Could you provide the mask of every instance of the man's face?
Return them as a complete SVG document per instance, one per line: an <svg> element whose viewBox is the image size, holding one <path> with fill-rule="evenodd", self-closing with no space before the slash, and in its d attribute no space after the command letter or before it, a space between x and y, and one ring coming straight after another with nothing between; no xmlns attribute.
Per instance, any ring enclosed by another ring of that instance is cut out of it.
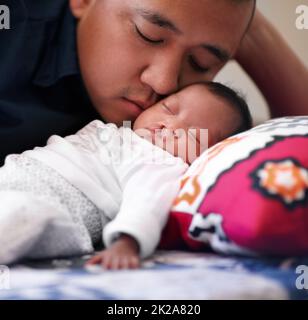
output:
<svg viewBox="0 0 308 320"><path fill-rule="evenodd" d="M159 100L161 96L167 95L179 89L192 83L204 80L211 80L227 61L234 55L248 25L252 13L253 5L252 1L236 4L230 0L95 0L70 0L73 13L79 18L77 38L80 64L82 75L89 94L95 107L105 121L115 123L120 126L124 120L133 122L141 112Z"/></svg>

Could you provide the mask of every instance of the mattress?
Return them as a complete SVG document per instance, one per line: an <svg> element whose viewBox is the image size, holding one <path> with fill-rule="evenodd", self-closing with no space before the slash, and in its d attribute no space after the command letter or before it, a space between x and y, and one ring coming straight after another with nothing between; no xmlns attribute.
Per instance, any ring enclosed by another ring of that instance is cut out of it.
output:
<svg viewBox="0 0 308 320"><path fill-rule="evenodd" d="M308 265L308 258L256 258L225 256L218 255L214 253L195 253L183 251L157 251L152 258L145 261L140 269L112 271L104 270L98 266L84 267L85 262L89 256L37 261L29 261L6 268L2 267L2 272L0 276L0 299L34 300L38 299L49 300L64 300L68 299L79 300L187 300L240 299L281 299L285 300L308 299L308 291L304 275L301 271Z"/></svg>

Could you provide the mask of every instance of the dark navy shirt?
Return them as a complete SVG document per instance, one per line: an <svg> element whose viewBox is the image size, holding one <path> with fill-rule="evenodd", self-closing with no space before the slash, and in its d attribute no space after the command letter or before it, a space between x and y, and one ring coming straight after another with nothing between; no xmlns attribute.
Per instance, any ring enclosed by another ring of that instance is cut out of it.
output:
<svg viewBox="0 0 308 320"><path fill-rule="evenodd" d="M2 165L6 154L17 153L39 146L43 146L51 135L56 134L63 136L72 134L92 120L99 117L91 104L81 79L76 48L76 21L70 12L68 0L0 0L0 5L7 5L10 10L10 30L0 29L0 165Z"/></svg>

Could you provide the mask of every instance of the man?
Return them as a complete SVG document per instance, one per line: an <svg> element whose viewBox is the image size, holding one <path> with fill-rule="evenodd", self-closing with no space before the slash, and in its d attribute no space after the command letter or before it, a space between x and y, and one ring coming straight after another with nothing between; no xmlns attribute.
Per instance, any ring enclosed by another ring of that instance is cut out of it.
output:
<svg viewBox="0 0 308 320"><path fill-rule="evenodd" d="M255 0L53 0L37 1L33 0L2 0L2 4L7 5L11 13L11 30L0 30L0 163L9 153L16 153L44 144L51 134L66 135L74 132L95 118L101 117L106 121L121 125L124 119L134 121L139 114L163 96L169 94L186 85L204 80L211 80L230 58L236 58L256 82L265 95L275 116L308 113L306 86L308 82L308 72L275 30L258 12L251 24L255 6Z"/></svg>

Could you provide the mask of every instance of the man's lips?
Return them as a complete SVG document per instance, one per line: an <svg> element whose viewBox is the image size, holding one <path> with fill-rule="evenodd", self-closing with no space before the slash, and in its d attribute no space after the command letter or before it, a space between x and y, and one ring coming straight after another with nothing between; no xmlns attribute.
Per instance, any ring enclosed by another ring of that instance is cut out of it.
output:
<svg viewBox="0 0 308 320"><path fill-rule="evenodd" d="M127 98L123 98L124 100L135 105L143 111L144 109L145 111L145 103L135 100L132 100Z"/></svg>
<svg viewBox="0 0 308 320"><path fill-rule="evenodd" d="M122 102L124 102L125 106L126 109L131 111L129 112L131 113L135 116L133 117L138 117L144 110L141 106L137 104L133 101L126 98L121 98Z"/></svg>
<svg viewBox="0 0 308 320"><path fill-rule="evenodd" d="M154 104L157 101L154 99L149 99L143 100L145 99L140 99L136 98L136 99L133 98L123 97L123 99L129 102L134 104L140 108L140 109L145 110Z"/></svg>

